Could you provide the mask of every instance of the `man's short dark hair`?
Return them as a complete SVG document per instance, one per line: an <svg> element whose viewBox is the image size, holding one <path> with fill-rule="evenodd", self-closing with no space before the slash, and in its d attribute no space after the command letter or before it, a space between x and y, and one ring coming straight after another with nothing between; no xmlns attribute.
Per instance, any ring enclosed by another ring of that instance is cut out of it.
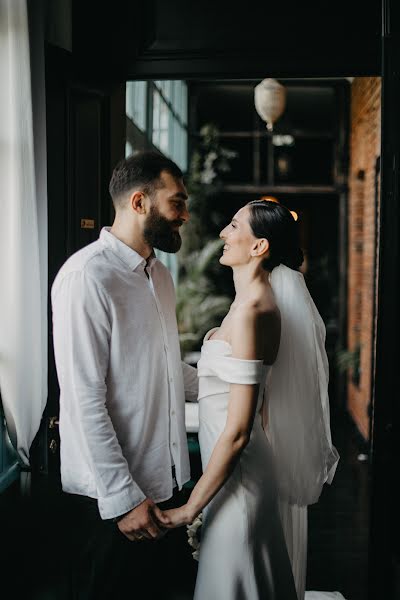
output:
<svg viewBox="0 0 400 600"><path fill-rule="evenodd" d="M120 204L120 199L126 193L135 188L139 189L151 197L153 197L157 189L163 186L160 178L161 171L166 171L174 177L179 179L183 177L182 171L174 162L156 151L138 151L118 163L114 169L109 186L109 191L116 209Z"/></svg>

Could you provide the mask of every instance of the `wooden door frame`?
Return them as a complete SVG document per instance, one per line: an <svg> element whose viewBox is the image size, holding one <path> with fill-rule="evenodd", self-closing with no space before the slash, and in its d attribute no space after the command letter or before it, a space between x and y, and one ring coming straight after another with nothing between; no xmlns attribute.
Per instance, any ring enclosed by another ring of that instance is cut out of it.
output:
<svg viewBox="0 0 400 600"><path fill-rule="evenodd" d="M370 528L369 571L370 582L369 591L371 599L400 597L400 558L398 537L400 530L396 492L399 482L399 445L397 439L399 434L400 410L396 394L398 388L399 324L400 291L399 250L400 191L399 186L400 151L400 40L400 9L395 0L382 0L382 7L382 131L380 170L380 209L377 287L374 384L372 391L372 427L371 510Z"/></svg>
<svg viewBox="0 0 400 600"><path fill-rule="evenodd" d="M400 530L399 522L392 522L397 510L393 502L398 467L395 441L400 421L400 411L394 400L398 367L396 359L399 334L400 283L399 278L399 236L400 200L399 179L400 157L400 101L400 47L398 31L394 32L390 24L394 22L393 14L400 12L395 6L395 0L382 0L383 15L381 67L379 71L373 69L350 74L357 76L382 76L382 119L380 217L379 227L381 244L379 249L377 281L376 332L375 341L376 355L373 390L371 471L370 488L371 502L369 560L371 567L368 572L369 582L369 600L379 600L384 597L393 598L398 585L398 563L393 543ZM246 56L239 66L228 54L217 58L206 51L193 55L184 52L172 53L146 53L132 63L127 79L183 79L192 80L203 79L241 79L240 73L246 72L245 64L249 64L251 78L265 78L266 67L265 62L254 56ZM277 65L268 65L268 76L288 78L296 77L296 68L286 65L282 73ZM324 73L311 67L301 71L302 79L324 77Z"/></svg>
<svg viewBox="0 0 400 600"><path fill-rule="evenodd" d="M279 78L310 77L382 76L383 101L382 120L380 243L378 262L375 353L376 357L373 392L371 480L371 506L369 590L370 600L394 597L398 555L395 548L400 532L394 493L398 469L396 441L400 420L400 404L395 402L399 325L400 288L399 283L399 239L400 197L399 184L400 152L400 45L399 40L400 8L396 6L396 0L381 0L383 12L383 26L381 39L382 57L379 61L378 40L372 36L372 44L363 39L358 43L364 13L368 12L368 4L335 3L337 13L345 21L353 10L352 28L357 29L345 48L353 48L357 68L353 68L352 56L343 56L341 32L335 29L330 39L337 39L337 45L332 43L329 59L322 53L313 54L306 38L298 51L307 50L296 55L290 38L279 27L266 28L265 35L275 36L278 50L272 56L264 52L262 44L253 39L237 51L225 47L189 49L177 42L168 48L157 43L156 19L157 1L150 0L143 5L117 0L113 11L105 10L100 24L93 29L92 7L76 0L74 4L74 52L85 74L97 70L98 76L132 79L173 79L228 78L233 79L275 77ZM323 34L324 28L332 33L329 22L320 22L313 31L307 16L313 8L302 6L303 21L294 24L294 32L307 30L314 36ZM125 27L110 40L109 35L117 25ZM94 37L87 45L88 30ZM288 45L289 51L281 53Z"/></svg>

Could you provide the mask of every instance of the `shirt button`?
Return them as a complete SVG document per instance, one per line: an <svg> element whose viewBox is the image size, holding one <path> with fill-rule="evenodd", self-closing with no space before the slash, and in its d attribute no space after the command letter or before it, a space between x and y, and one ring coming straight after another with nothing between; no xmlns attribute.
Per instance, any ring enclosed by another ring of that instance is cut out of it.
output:
<svg viewBox="0 0 400 600"><path fill-rule="evenodd" d="M176 415L175 414L175 410L172 410L171 413L172 416Z"/></svg>
<svg viewBox="0 0 400 600"><path fill-rule="evenodd" d="M177 443L176 445L176 442L172 442L172 446L175 447L176 447Z"/></svg>
<svg viewBox="0 0 400 600"><path fill-rule="evenodd" d="M171 383L173 382L173 378L171 376L169 379L170 384Z"/></svg>

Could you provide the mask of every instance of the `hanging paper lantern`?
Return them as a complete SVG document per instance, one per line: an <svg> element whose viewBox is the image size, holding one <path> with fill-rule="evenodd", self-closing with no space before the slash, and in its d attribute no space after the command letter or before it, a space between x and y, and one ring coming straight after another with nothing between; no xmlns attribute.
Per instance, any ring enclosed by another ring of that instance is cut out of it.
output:
<svg viewBox="0 0 400 600"><path fill-rule="evenodd" d="M267 78L255 87L254 95L255 105L257 112L266 123L266 126L269 131L273 131L273 125L277 119L281 116L284 111L286 103L286 88L273 78Z"/></svg>

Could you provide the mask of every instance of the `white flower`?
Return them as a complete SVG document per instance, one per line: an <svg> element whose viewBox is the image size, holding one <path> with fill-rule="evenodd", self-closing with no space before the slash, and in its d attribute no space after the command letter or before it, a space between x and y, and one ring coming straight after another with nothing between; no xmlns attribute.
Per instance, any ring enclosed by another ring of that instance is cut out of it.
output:
<svg viewBox="0 0 400 600"><path fill-rule="evenodd" d="M215 151L211 151L206 155L205 162L204 160L206 167L210 167L215 160L216 160L218 156L216 152Z"/></svg>
<svg viewBox="0 0 400 600"><path fill-rule="evenodd" d="M193 552L192 555L195 560L199 561L199 550L197 550Z"/></svg>
<svg viewBox="0 0 400 600"><path fill-rule="evenodd" d="M230 150L225 148L221 148L221 155L228 159L234 158L236 157L238 153L235 151Z"/></svg>
<svg viewBox="0 0 400 600"><path fill-rule="evenodd" d="M192 553L193 558L198 561L199 559L200 541L197 536L197 532L200 527L201 529L202 523L202 513L200 513L193 522L193 523L187 526L188 544L195 550Z"/></svg>
<svg viewBox="0 0 400 600"><path fill-rule="evenodd" d="M200 178L201 183L207 185L212 183L216 176L216 172L210 167L211 168L207 168L201 173Z"/></svg>

